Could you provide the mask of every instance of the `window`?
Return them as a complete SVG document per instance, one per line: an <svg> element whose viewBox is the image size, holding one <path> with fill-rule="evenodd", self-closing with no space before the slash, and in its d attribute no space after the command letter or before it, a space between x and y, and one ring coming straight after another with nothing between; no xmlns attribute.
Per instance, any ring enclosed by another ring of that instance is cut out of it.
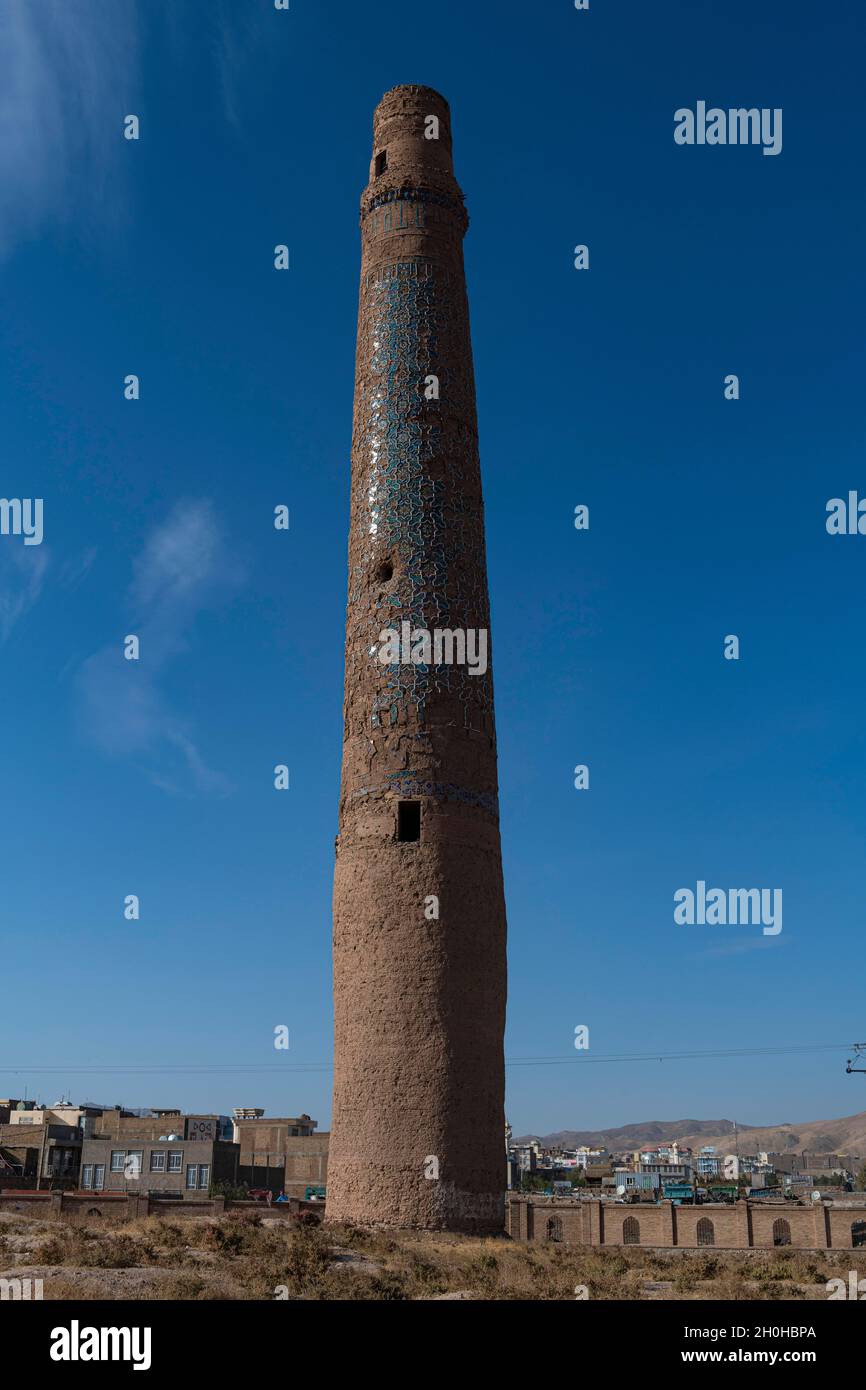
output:
<svg viewBox="0 0 866 1390"><path fill-rule="evenodd" d="M387 168L387 151L382 151L375 156L375 166L374 164L375 177L379 177L384 173Z"/></svg>
<svg viewBox="0 0 866 1390"><path fill-rule="evenodd" d="M143 1151L128 1151L124 1168L125 1176L130 1179L136 1179L141 1175L143 1164Z"/></svg>
<svg viewBox="0 0 866 1390"><path fill-rule="evenodd" d="M633 1217L627 1217L623 1224L623 1244L636 1245L640 1245L640 1229L638 1220Z"/></svg>
<svg viewBox="0 0 866 1390"><path fill-rule="evenodd" d="M150 1172L165 1172L166 1151L155 1150L150 1153Z"/></svg>
<svg viewBox="0 0 866 1390"><path fill-rule="evenodd" d="M420 840L421 822L421 803L417 801L399 801L398 807L397 840L401 842L415 842Z"/></svg>
<svg viewBox="0 0 866 1390"><path fill-rule="evenodd" d="M206 1164L202 1164L199 1168L199 1189L205 1189L209 1186L210 1176L210 1165Z"/></svg>
<svg viewBox="0 0 866 1390"><path fill-rule="evenodd" d="M101 1190L104 1188L105 1168L105 1164L98 1164L94 1166L94 1177L93 1186L95 1190Z"/></svg>
<svg viewBox="0 0 866 1390"><path fill-rule="evenodd" d="M714 1226L712 1221L707 1218L700 1218L697 1224L697 1242L698 1246L714 1246Z"/></svg>
<svg viewBox="0 0 866 1390"><path fill-rule="evenodd" d="M83 1166L82 1173L82 1181L81 1185L83 1189L88 1189L92 1188L93 1182L93 1164L88 1164Z"/></svg>
<svg viewBox="0 0 866 1390"><path fill-rule="evenodd" d="M197 1185L198 1175L198 1169L197 1165L188 1165L186 1171L186 1185L187 1189L195 1189Z"/></svg>
<svg viewBox="0 0 866 1390"><path fill-rule="evenodd" d="M852 1247L857 1248L866 1246L866 1221L860 1220L853 1223L851 1229Z"/></svg>
<svg viewBox="0 0 866 1390"><path fill-rule="evenodd" d="M562 1225L562 1221L560 1217L555 1216L549 1218L547 1222L547 1240L555 1242L561 1242L563 1238Z"/></svg>
<svg viewBox="0 0 866 1390"><path fill-rule="evenodd" d="M169 1151L168 1156L168 1172L175 1173L181 1173L183 1164L183 1151Z"/></svg>
<svg viewBox="0 0 866 1390"><path fill-rule="evenodd" d="M112 1151L110 1162L110 1172L124 1172L126 1157L126 1151Z"/></svg>
<svg viewBox="0 0 866 1390"><path fill-rule="evenodd" d="M777 1219L773 1224L773 1242L774 1246L783 1246L791 1244L791 1235L790 1226L787 1220L781 1219Z"/></svg>

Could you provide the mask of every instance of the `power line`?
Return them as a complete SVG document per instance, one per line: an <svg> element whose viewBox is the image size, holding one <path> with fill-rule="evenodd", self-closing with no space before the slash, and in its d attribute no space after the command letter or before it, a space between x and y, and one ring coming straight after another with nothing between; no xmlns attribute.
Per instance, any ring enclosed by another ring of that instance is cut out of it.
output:
<svg viewBox="0 0 866 1390"><path fill-rule="evenodd" d="M310 1062L261 1065L246 1064L96 1065L52 1065L0 1066L0 1074L86 1075L115 1076L150 1075L239 1075L260 1074L276 1076L283 1073L327 1072L333 1069L330 1062ZM604 1054L596 1057L548 1056L506 1058L506 1067L607 1064L789 1055L835 1051L850 1051L854 1045L849 1042L834 1043L691 1050L664 1053L655 1051Z"/></svg>

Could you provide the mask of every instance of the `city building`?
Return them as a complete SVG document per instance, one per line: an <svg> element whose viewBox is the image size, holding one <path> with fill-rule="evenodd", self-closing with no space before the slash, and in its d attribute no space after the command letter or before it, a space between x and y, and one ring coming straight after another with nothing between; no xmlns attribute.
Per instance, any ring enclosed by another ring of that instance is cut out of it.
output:
<svg viewBox="0 0 866 1390"><path fill-rule="evenodd" d="M289 1196L303 1197L308 1187L323 1187L327 1186L329 1132L316 1133L317 1122L305 1114L298 1117L266 1117L262 1109L235 1109L234 1114L234 1137L240 1152L238 1176L241 1183L252 1189L268 1189L276 1195L283 1191Z"/></svg>
<svg viewBox="0 0 866 1390"><path fill-rule="evenodd" d="M118 1135L109 1137L85 1138L82 1145L80 1186L83 1191L104 1192L129 1192L164 1198L193 1199L208 1195L213 1184L223 1184L234 1187L238 1184L239 1146L231 1142L208 1139L187 1139L181 1136L159 1139L136 1139L126 1134L122 1145Z"/></svg>
<svg viewBox="0 0 866 1390"><path fill-rule="evenodd" d="M49 1118L33 1124L17 1122L0 1125L0 1186L30 1187L39 1190L46 1188L73 1187L77 1185L82 1143L82 1133L79 1125L53 1121Z"/></svg>

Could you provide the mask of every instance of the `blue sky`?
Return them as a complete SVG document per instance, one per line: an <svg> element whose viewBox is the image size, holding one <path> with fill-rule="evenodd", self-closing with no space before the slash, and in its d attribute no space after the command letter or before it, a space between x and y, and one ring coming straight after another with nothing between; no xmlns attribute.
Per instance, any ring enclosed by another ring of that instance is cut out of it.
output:
<svg viewBox="0 0 866 1390"><path fill-rule="evenodd" d="M0 1092L225 1111L245 1103L329 1121L330 903L339 780L348 480L359 247L356 209L369 166L372 108L401 81L432 84L452 103L456 169L472 219L466 243L486 503L510 958L508 1057L563 1060L509 1068L507 1115L519 1133L686 1116L764 1123L834 1117L866 1108L862 1078L844 1076L845 1043L863 1036L864 677L861 609L866 538L827 536L826 501L866 487L863 448L862 15L851 4L593 3L380 3L172 3L4 0L0 17L0 418L3 496L44 498L44 544L0 536L0 703L2 763ZM682 147L673 142L674 110L708 104L783 108L783 149ZM784 928L676 926L672 894L702 879L715 886L782 888ZM839 1053L593 1064L606 1055L838 1044ZM123 662L122 641L139 633L143 660ZM272 768L289 764L292 790L274 791ZM275 244L290 245L291 270L273 270ZM722 659L725 634L740 636L740 661ZM123 400L126 374L141 376L141 400ZM574 1052L575 1025L590 1026L590 1052ZM126 114L140 116L140 141L121 138ZM590 271L573 270L575 244L590 246ZM573 789L575 764L590 765L590 791ZM273 507L290 507L290 531L273 531ZM574 531L576 504L590 505L590 531ZM290 1027L290 1051L274 1052L276 1025ZM726 374L740 376L740 400L723 399ZM129 893L141 897L140 921L122 915Z"/></svg>

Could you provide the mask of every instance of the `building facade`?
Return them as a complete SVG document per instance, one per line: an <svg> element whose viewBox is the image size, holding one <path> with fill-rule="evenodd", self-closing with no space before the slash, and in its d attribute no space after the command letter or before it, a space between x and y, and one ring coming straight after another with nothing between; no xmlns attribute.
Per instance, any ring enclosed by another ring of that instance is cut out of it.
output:
<svg viewBox="0 0 866 1390"><path fill-rule="evenodd" d="M239 1181L251 1189L268 1189L276 1195L283 1191L289 1196L303 1197L308 1187L324 1187L327 1181L329 1133L315 1134L317 1123L307 1114L297 1117L266 1117L263 1110L235 1110L234 1115L234 1134L240 1150Z"/></svg>
<svg viewBox="0 0 866 1390"><path fill-rule="evenodd" d="M227 1141L175 1138L157 1140L113 1137L85 1138L82 1145L80 1186L82 1191L98 1193L129 1193L176 1199L199 1199L207 1196L213 1184L224 1184L234 1187L238 1184L239 1146Z"/></svg>

